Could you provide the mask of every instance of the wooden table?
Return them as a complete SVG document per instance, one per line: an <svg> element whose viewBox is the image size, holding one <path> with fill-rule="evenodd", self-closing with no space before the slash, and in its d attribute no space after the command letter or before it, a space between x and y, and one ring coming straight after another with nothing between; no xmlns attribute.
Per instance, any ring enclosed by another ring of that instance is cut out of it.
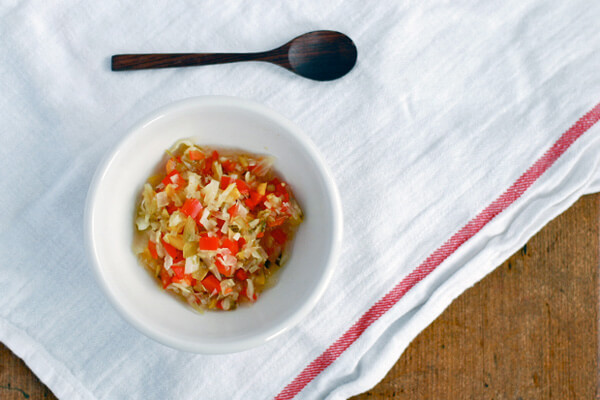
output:
<svg viewBox="0 0 600 400"><path fill-rule="evenodd" d="M367 393L357 396L352 400L398 399L593 399L599 392L598 300L599 296L600 234L600 193L582 198L570 209L550 223L525 246L483 280L460 296L438 319L415 339L383 381ZM55 399L51 392L5 347L0 345L0 399Z"/></svg>

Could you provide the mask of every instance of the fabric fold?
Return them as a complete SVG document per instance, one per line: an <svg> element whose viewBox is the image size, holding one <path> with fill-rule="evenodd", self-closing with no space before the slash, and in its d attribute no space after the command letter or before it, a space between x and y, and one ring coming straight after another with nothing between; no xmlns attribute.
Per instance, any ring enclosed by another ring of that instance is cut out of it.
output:
<svg viewBox="0 0 600 400"><path fill-rule="evenodd" d="M369 389L382 378L412 340L458 296L502 262L548 222L584 194L600 190L600 128L594 120L574 141L559 138L600 101L600 38L597 34L600 4L582 0L568 2L533 0L496 3L380 2L375 5L355 0L327 3L311 0L296 4L255 1L233 5L211 0L196 4L158 0L150 6L118 2L32 1L0 4L0 51L7 56L0 60L0 183L0 339L28 364L60 399L165 399L188 398L234 399L255 398L342 399ZM335 277L314 310L294 328L262 346L241 353L210 356L180 352L154 342L127 324L111 307L94 280L82 241L84 202L89 183L102 157L134 124L152 111L174 101L201 95L230 95L260 102L289 118L304 130L323 155L338 185L344 210L344 242ZM343 79L324 83L310 81L273 66L255 63L119 73L110 71L108 57L120 53L265 50L314 29L336 29L350 36L358 46L358 63ZM394 290L393 303L377 303ZM360 319L374 307L377 318ZM534 165L533 175L513 188Z"/></svg>

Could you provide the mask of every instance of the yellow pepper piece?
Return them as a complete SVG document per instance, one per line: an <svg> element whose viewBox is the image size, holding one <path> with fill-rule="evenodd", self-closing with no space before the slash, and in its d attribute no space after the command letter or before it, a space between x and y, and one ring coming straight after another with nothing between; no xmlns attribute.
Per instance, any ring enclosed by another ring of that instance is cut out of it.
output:
<svg viewBox="0 0 600 400"><path fill-rule="evenodd" d="M260 184L259 184L257 188L257 191L260 195L264 195L266 191L267 184L268 183L264 182Z"/></svg>
<svg viewBox="0 0 600 400"><path fill-rule="evenodd" d="M179 250L183 250L185 243L185 242L181 236L168 234L170 235L164 235L164 240L171 245Z"/></svg>

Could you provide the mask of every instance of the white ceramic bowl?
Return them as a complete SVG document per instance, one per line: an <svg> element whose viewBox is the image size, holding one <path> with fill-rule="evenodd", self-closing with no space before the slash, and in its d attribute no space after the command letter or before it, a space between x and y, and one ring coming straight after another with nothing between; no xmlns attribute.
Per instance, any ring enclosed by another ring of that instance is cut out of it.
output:
<svg viewBox="0 0 600 400"><path fill-rule="evenodd" d="M188 99L162 108L133 127L98 169L89 189L85 217L86 243L97 279L108 298L123 317L144 334L164 344L180 350L204 353L224 353L240 351L264 343L297 323L308 314L323 293L333 274L342 237L342 211L337 189L326 166L314 145L294 124L268 108L253 102L227 97L210 97ZM229 312L209 312L199 314L161 289L146 270L140 265L132 251L135 207L143 184L164 157L164 151L180 138L191 138L199 145L239 148L250 152L274 155L277 159L275 167L290 185L306 216L294 239L289 262L282 268L277 285L263 293L255 304Z"/></svg>

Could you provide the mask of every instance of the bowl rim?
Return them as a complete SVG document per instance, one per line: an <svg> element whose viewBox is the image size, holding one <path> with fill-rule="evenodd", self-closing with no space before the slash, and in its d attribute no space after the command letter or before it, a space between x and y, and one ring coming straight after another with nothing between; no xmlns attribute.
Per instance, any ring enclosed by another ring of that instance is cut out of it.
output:
<svg viewBox="0 0 600 400"><path fill-rule="evenodd" d="M106 155L97 168L90 183L85 202L84 217L84 239L88 261L92 264L95 279L107 299L118 314L141 333L162 344L178 350L206 354L223 354L243 351L265 343L295 326L306 317L323 295L332 278L340 253L343 231L343 216L341 199L336 184L328 167L316 146L298 126L288 119L270 108L254 101L230 96L211 95L186 98L166 105L154 110L128 128L124 136L107 151ZM166 115L188 107L199 108L208 106L222 106L242 109L256 114L263 118L271 120L284 128L285 134L294 136L315 163L320 174L325 182L326 197L332 212L333 239L331 249L324 263L324 270L321 278L304 302L294 311L270 328L248 337L217 343L205 343L172 337L145 324L131 312L120 304L119 300L103 277L94 241L93 226L94 207L100 183L125 143L142 135L145 126Z"/></svg>

